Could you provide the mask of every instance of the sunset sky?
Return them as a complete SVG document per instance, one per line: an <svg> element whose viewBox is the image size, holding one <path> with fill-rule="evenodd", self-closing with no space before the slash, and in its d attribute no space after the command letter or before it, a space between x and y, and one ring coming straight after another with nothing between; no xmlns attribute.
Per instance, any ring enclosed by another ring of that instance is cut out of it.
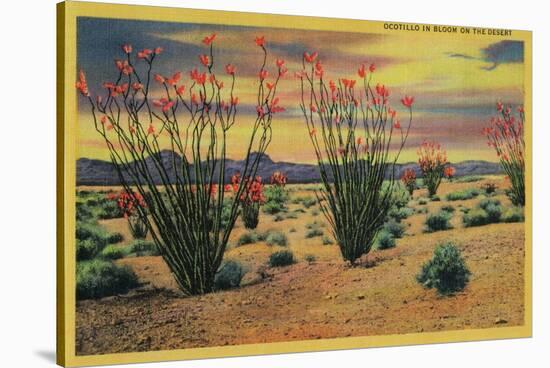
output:
<svg viewBox="0 0 550 368"><path fill-rule="evenodd" d="M299 81L294 78L294 72L301 69L301 58L304 51L318 51L328 79L357 78L357 68L362 63L374 63L377 67L373 80L387 85L391 90L390 102L403 116L405 111L398 100L405 94L415 96L413 127L400 162L416 161L416 149L424 139L437 140L446 148L451 162L473 159L496 160L494 153L486 144L481 131L493 114L495 104L498 100L516 105L523 103L523 44L518 41L501 41L458 38L443 42L413 33L403 33L388 35L214 25L79 18L77 31L78 43L77 63L86 73L91 93L100 91L101 82L114 80L117 75L113 60L123 56L120 46L126 43L132 44L135 50L160 46L165 50L156 63L154 71L166 76L180 70L188 80L191 68L200 67L198 55L208 50L201 42L204 36L216 33L215 47L216 75L224 79L223 65L230 63L237 67L236 93L240 100L237 122L231 131L229 156L238 159L242 158L244 147L242 143L250 135L250 125L254 118L258 71L263 54L253 41L256 35L265 35L268 52L268 69L273 75L276 70L274 64L275 58L285 58L289 73L281 82L279 96L286 112L276 115L273 124L273 140L267 152L274 161L313 162L315 157L298 104ZM104 143L94 130L89 107L81 97L79 106L78 139L78 157L109 159ZM156 97L162 97L159 89L152 94Z"/></svg>

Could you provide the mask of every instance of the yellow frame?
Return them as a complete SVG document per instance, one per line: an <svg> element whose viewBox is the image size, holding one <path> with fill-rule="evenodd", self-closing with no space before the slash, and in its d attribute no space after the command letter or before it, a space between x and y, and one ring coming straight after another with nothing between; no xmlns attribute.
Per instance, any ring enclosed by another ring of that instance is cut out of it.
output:
<svg viewBox="0 0 550 368"><path fill-rule="evenodd" d="M524 41L525 88L526 134L526 173L525 270L525 320L523 326L452 331L341 338L229 346L85 356L76 356L75 295L75 212L77 117L77 93L74 87L76 75L76 17L81 16L179 22L220 24L320 30L331 30L386 34L394 32L383 28L384 22L372 21L218 11L195 10L176 8L107 4L66 1L57 5L57 216L57 364L66 366L98 365L255 355L404 345L528 337L532 335L532 105L532 32L513 30L512 36L506 38ZM441 33L418 33L418 37L439 37L443 39L457 36ZM500 36L471 34L467 37L500 40Z"/></svg>

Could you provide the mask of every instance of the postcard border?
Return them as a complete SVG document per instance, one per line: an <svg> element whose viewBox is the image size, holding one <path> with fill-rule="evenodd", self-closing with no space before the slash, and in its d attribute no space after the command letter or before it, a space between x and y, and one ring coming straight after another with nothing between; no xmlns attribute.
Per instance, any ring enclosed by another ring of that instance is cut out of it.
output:
<svg viewBox="0 0 550 368"><path fill-rule="evenodd" d="M174 350L81 356L76 356L75 241L74 236L75 220L76 152L77 93L73 87L76 74L76 17L81 16L172 22L203 23L266 27L367 32L386 34L395 32L384 29L383 24L389 22L296 16L144 6L66 1L57 5L57 364L64 366L78 366L135 363L225 357L379 347L531 337L532 333L532 32L515 30L510 38L524 41L526 136L526 193L527 199L525 209L525 294L524 298L525 322L523 326L437 332L386 335L253 344L217 347L194 348ZM430 33L428 37L457 37L452 35ZM497 36L467 36L472 38L503 39ZM426 36L419 32L418 37Z"/></svg>

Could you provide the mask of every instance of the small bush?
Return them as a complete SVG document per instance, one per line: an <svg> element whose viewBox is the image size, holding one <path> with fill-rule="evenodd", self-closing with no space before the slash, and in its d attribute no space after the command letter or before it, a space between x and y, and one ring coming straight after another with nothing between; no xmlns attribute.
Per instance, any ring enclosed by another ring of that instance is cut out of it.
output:
<svg viewBox="0 0 550 368"><path fill-rule="evenodd" d="M306 208L309 208L316 204L317 204L317 199L316 199L312 197L303 197L301 201L303 206Z"/></svg>
<svg viewBox="0 0 550 368"><path fill-rule="evenodd" d="M296 228L292 227L289 229L289 233L293 233L297 231Z"/></svg>
<svg viewBox="0 0 550 368"><path fill-rule="evenodd" d="M427 288L436 288L440 295L448 295L464 289L469 280L471 274L466 265L458 248L451 243L446 243L438 246L434 252L433 258L423 265L421 271L417 276L417 281Z"/></svg>
<svg viewBox="0 0 550 368"><path fill-rule="evenodd" d="M95 258L101 251L106 245L98 243L91 239L86 239L82 240L78 239L76 241L76 260L78 261L89 260Z"/></svg>
<svg viewBox="0 0 550 368"><path fill-rule="evenodd" d="M418 204L421 205L426 205L428 202L429 201L425 198L419 198L418 200Z"/></svg>
<svg viewBox="0 0 550 368"><path fill-rule="evenodd" d="M399 222L404 219L408 218L410 216L414 213L414 209L407 207L403 207L399 208L393 207L389 210L388 215L388 217L394 219Z"/></svg>
<svg viewBox="0 0 550 368"><path fill-rule="evenodd" d="M497 185L493 183L485 183L485 184L481 186L481 187L487 195L491 195L495 193L497 189Z"/></svg>
<svg viewBox="0 0 550 368"><path fill-rule="evenodd" d="M317 228L311 228L306 231L305 236L307 238L312 238L320 236L322 236L324 233L321 229Z"/></svg>
<svg viewBox="0 0 550 368"><path fill-rule="evenodd" d="M286 218L284 217L280 214L278 214L274 216L273 219L274 222L279 222L284 220Z"/></svg>
<svg viewBox="0 0 550 368"><path fill-rule="evenodd" d="M451 229L452 227L449 221L451 217L450 213L445 211L441 211L434 214L429 214L426 219L425 223L425 227L424 231L429 233L439 231Z"/></svg>
<svg viewBox="0 0 550 368"><path fill-rule="evenodd" d="M465 213L463 217L463 223L465 227L481 226L489 223L489 217L487 213L484 209L480 208L474 208Z"/></svg>
<svg viewBox="0 0 550 368"><path fill-rule="evenodd" d="M76 296L78 300L97 298L125 293L138 285L138 279L134 272L128 266L119 266L110 261L95 259L90 261L78 262L76 269Z"/></svg>
<svg viewBox="0 0 550 368"><path fill-rule="evenodd" d="M297 219L298 217L297 213L295 212L290 212L285 215L286 220L287 219Z"/></svg>
<svg viewBox="0 0 550 368"><path fill-rule="evenodd" d="M430 196L430 200L433 202L441 201L440 197L436 195L435 195L431 197Z"/></svg>
<svg viewBox="0 0 550 368"><path fill-rule="evenodd" d="M315 256L311 254L307 254L306 256L305 254L304 260L309 263L312 263L316 261L316 257Z"/></svg>
<svg viewBox="0 0 550 368"><path fill-rule="evenodd" d="M325 235L324 237L323 235L322 241L323 245L330 245L334 244L333 240L329 237Z"/></svg>
<svg viewBox="0 0 550 368"><path fill-rule="evenodd" d="M250 232L244 233L239 237L238 242L237 240L238 245L243 245L256 243L259 240L256 232L252 231Z"/></svg>
<svg viewBox="0 0 550 368"><path fill-rule="evenodd" d="M495 206L500 206L501 204L501 203L498 199L490 198L485 198L481 200L480 200L477 206L485 210L490 206L492 205Z"/></svg>
<svg viewBox="0 0 550 368"><path fill-rule="evenodd" d="M123 217L123 213L115 200L111 200L106 198L103 198L98 201L98 208L99 206L98 214L98 218L103 219L108 219L119 218ZM92 201L88 201L89 204Z"/></svg>
<svg viewBox="0 0 550 368"><path fill-rule="evenodd" d="M274 253L270 255L269 262L269 266L274 267L280 267L290 265L296 262L293 254L291 251L287 250L283 250Z"/></svg>
<svg viewBox="0 0 550 368"><path fill-rule="evenodd" d="M415 212L418 214L424 214L428 213L428 208L426 207L422 207L415 209Z"/></svg>
<svg viewBox="0 0 550 368"><path fill-rule="evenodd" d="M465 176L455 179L455 182L460 183L468 183L480 181L484 178L480 176L476 176L470 175L469 176Z"/></svg>
<svg viewBox="0 0 550 368"><path fill-rule="evenodd" d="M315 208L311 211L311 215L313 216L317 216L321 213L320 212L317 208Z"/></svg>
<svg viewBox="0 0 550 368"><path fill-rule="evenodd" d="M236 261L230 260L231 261L224 262L216 273L214 281L214 286L215 290L226 290L239 287L242 279L246 272L240 263Z"/></svg>
<svg viewBox="0 0 550 368"><path fill-rule="evenodd" d="M455 212L455 208L451 205L446 205L441 207L441 211L444 211L449 213L453 213Z"/></svg>
<svg viewBox="0 0 550 368"><path fill-rule="evenodd" d="M402 238L405 232L406 225L405 227L405 225L395 221L396 220L391 220L384 224L384 229L389 233L395 238Z"/></svg>
<svg viewBox="0 0 550 368"><path fill-rule="evenodd" d="M387 249L395 247L395 240L392 234L385 230L383 230L378 233L377 238L377 248L381 250Z"/></svg>
<svg viewBox="0 0 550 368"><path fill-rule="evenodd" d="M151 241L142 240L136 240L130 245L127 252L136 256L156 256L160 255L155 243Z"/></svg>
<svg viewBox="0 0 550 368"><path fill-rule="evenodd" d="M76 205L76 220L79 221L88 221L92 219L93 218L93 214L92 212L86 204L81 202L77 202Z"/></svg>
<svg viewBox="0 0 550 368"><path fill-rule="evenodd" d="M273 215L277 214L283 211L284 210L284 206L280 203L274 201L270 201L268 202L267 202L262 206L263 212Z"/></svg>
<svg viewBox="0 0 550 368"><path fill-rule="evenodd" d="M462 190L449 193L446 195L446 199L449 201L466 200L471 199L476 197L480 194L478 189L473 188L469 188L469 189Z"/></svg>
<svg viewBox="0 0 550 368"><path fill-rule="evenodd" d="M520 207L508 207L504 212L501 217L501 221L508 223L519 222L523 222L524 220L524 216L523 209Z"/></svg>
<svg viewBox="0 0 550 368"><path fill-rule="evenodd" d="M284 233L277 231L271 231L273 232L269 232L266 238L266 243L271 246L276 245L283 246L287 246L288 242L288 239Z"/></svg>
<svg viewBox="0 0 550 368"><path fill-rule="evenodd" d="M118 259L122 258L126 256L128 252L126 248L114 245L108 245L100 252L100 256L105 259L115 260Z"/></svg>

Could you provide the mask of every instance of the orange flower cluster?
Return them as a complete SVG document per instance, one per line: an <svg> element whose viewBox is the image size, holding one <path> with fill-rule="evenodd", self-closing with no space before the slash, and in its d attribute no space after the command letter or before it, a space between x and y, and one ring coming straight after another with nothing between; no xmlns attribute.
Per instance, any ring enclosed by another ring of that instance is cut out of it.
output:
<svg viewBox="0 0 550 368"><path fill-rule="evenodd" d="M444 176L449 179L452 179L454 176L456 172L456 169L452 166L446 166L444 170Z"/></svg>
<svg viewBox="0 0 550 368"><path fill-rule="evenodd" d="M263 204L265 201L265 197L263 191L262 177L256 176L256 178L251 181L248 177L245 182L245 189L240 198L245 204L250 204L254 203Z"/></svg>
<svg viewBox="0 0 550 368"><path fill-rule="evenodd" d="M405 186L408 190L411 195L416 186L416 174L414 170L410 168L407 168L403 173L401 177L401 180Z"/></svg>
<svg viewBox="0 0 550 368"><path fill-rule="evenodd" d="M440 144L432 141L424 141L420 147L417 151L418 157L419 155L418 163L422 172L426 173L442 169L448 162L447 157L446 151L442 149Z"/></svg>
<svg viewBox="0 0 550 368"><path fill-rule="evenodd" d="M131 193L127 191L123 191L118 194L111 193L106 197L111 200L116 200L119 208L122 212L125 218L127 218L135 214L138 208L139 207L143 208L147 207L143 197L140 193L136 192Z"/></svg>
<svg viewBox="0 0 550 368"><path fill-rule="evenodd" d="M270 182L273 186L274 185L278 186L283 187L286 185L287 181L287 176L283 173L279 171L276 171L271 175Z"/></svg>

